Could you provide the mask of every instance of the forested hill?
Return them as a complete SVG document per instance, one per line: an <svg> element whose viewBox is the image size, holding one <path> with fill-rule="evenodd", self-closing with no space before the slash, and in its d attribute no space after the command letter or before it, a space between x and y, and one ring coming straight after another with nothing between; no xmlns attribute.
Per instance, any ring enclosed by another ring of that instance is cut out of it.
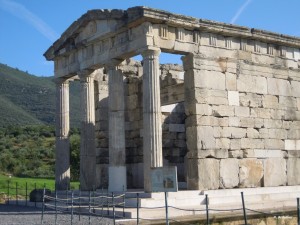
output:
<svg viewBox="0 0 300 225"><path fill-rule="evenodd" d="M52 80L53 77L38 77L0 63L0 127L3 127L19 125L28 125L41 124L54 125L55 121L55 84ZM70 89L70 110L71 126L79 126L79 86L78 82L71 82Z"/></svg>

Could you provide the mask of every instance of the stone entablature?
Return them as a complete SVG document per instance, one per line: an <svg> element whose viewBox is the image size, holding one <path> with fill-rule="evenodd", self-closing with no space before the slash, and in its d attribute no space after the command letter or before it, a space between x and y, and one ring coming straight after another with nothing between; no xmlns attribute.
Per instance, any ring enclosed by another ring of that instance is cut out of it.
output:
<svg viewBox="0 0 300 225"><path fill-rule="evenodd" d="M91 10L70 26L45 54L46 59L55 61L55 75L62 83L57 85L58 119L57 123L58 131L64 131L57 134L57 154L68 159L68 104L66 92L68 79L79 75L82 85L82 114L81 179L84 189L99 187L108 182L109 187L115 186L119 190L128 186L144 187L145 191L151 191L149 176L150 168L170 164L179 166L181 179L187 182L187 188L200 190L205 189L293 185L299 185L300 144L300 38L293 37L255 29L193 18L144 7L135 7L125 11L117 10ZM171 65L159 66L160 51L182 55L183 67ZM57 166L57 181L61 181L61 187L65 187L69 174L68 165ZM142 64L128 60L135 55L142 55L143 59ZM179 121L167 123L174 118L180 117ZM66 164L66 160L61 159L57 161ZM94 134L97 142L96 147L94 141ZM107 180L107 170L110 175ZM99 178L92 182L95 176Z"/></svg>
<svg viewBox="0 0 300 225"><path fill-rule="evenodd" d="M174 52L183 54L192 53L197 53L206 51L206 47L214 47L221 50L233 50L253 53L253 58L264 56L259 62L269 64L273 64L269 58L279 58L285 61L287 67L298 68L298 61L300 58L300 39L298 38L266 31L222 23L215 22L207 20L202 20L169 13L144 7L135 7L126 11L116 10L109 11L105 10L92 10L88 12L70 26L45 54L46 58L55 61L56 76L66 76L66 74L73 74L80 70L92 67L99 67L107 62L111 58L120 58L125 59L140 53L136 50L149 46L156 46L168 52ZM228 52L219 51L219 57L228 57ZM232 58L235 58L236 52L233 52Z"/></svg>

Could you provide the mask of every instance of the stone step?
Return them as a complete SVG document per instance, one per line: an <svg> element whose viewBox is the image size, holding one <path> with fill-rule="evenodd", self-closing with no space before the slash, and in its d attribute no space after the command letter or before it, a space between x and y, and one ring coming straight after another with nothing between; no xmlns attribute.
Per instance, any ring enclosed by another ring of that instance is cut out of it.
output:
<svg viewBox="0 0 300 225"><path fill-rule="evenodd" d="M279 193L275 193L255 194L249 194L251 195L244 194L244 198L245 204L250 203L258 203L268 201L296 201L297 198L300 197L300 190L296 192ZM242 204L242 200L241 196L235 195L232 196L208 196L208 199L209 205L217 205L236 204Z"/></svg>
<svg viewBox="0 0 300 225"><path fill-rule="evenodd" d="M201 195L197 195L199 196L194 196L194 198L191 197L187 198L175 198L174 196L172 197L168 197L168 205L176 207L183 206L183 207L193 205L201 205L205 203L205 196ZM139 206L144 207L149 207L164 206L165 204L165 199L145 198L140 198L139 201ZM126 198L125 200L127 208L128 207L136 207L137 203L137 199L135 198Z"/></svg>
<svg viewBox="0 0 300 225"><path fill-rule="evenodd" d="M300 191L300 186L281 186L277 187L268 187L248 188L241 188L229 189L225 189L211 190L203 191L200 193L204 195L206 194L209 196L233 196L238 195L240 196L242 191L243 192L245 196L246 195L267 194L265 193L278 193L289 192Z"/></svg>

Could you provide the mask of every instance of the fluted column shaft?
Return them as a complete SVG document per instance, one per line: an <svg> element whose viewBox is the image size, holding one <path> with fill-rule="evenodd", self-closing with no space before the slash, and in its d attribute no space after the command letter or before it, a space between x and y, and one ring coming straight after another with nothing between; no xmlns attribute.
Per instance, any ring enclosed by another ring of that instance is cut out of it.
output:
<svg viewBox="0 0 300 225"><path fill-rule="evenodd" d="M109 191L121 191L125 190L127 186L126 175L126 167L125 163L126 159L125 148L125 133L124 100L124 91L123 76L122 72L115 64L107 66L107 69L109 77Z"/></svg>
<svg viewBox="0 0 300 225"><path fill-rule="evenodd" d="M151 184L150 171L151 167L159 167L163 166L162 145L161 111L160 94L159 58L160 50L152 50L148 49L142 53L143 59L143 146L144 168L144 189L147 193L151 191Z"/></svg>
<svg viewBox="0 0 300 225"><path fill-rule="evenodd" d="M81 86L81 127L80 162L80 184L81 190L94 190L96 183L96 158L95 135L95 104L94 83L94 79L93 74L89 71L81 71L79 74Z"/></svg>
<svg viewBox="0 0 300 225"><path fill-rule="evenodd" d="M56 82L56 151L55 172L55 176L56 186L57 190L67 190L69 186L70 180L70 155L69 132L69 81L62 79L58 78L54 81Z"/></svg>

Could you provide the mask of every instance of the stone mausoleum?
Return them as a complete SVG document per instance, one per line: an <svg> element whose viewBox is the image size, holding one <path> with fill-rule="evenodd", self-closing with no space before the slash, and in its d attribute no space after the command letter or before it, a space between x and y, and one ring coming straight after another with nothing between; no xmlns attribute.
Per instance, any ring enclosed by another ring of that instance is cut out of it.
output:
<svg viewBox="0 0 300 225"><path fill-rule="evenodd" d="M69 119L69 83L80 79L81 85L81 115L80 181L82 190L91 190L95 188L107 187L112 191L125 190L129 188L143 188L147 192L151 192L150 167L177 166L178 180L180 188L195 190L225 189L239 187L268 187L300 185L300 38L229 24L194 18L145 7L135 7L124 10L91 10L75 21L45 53L45 57L55 62L55 81L57 85L56 176L57 188L64 189L68 187L70 178ZM182 55L182 65L160 64L160 56L161 52ZM131 59L141 54L141 61Z"/></svg>

